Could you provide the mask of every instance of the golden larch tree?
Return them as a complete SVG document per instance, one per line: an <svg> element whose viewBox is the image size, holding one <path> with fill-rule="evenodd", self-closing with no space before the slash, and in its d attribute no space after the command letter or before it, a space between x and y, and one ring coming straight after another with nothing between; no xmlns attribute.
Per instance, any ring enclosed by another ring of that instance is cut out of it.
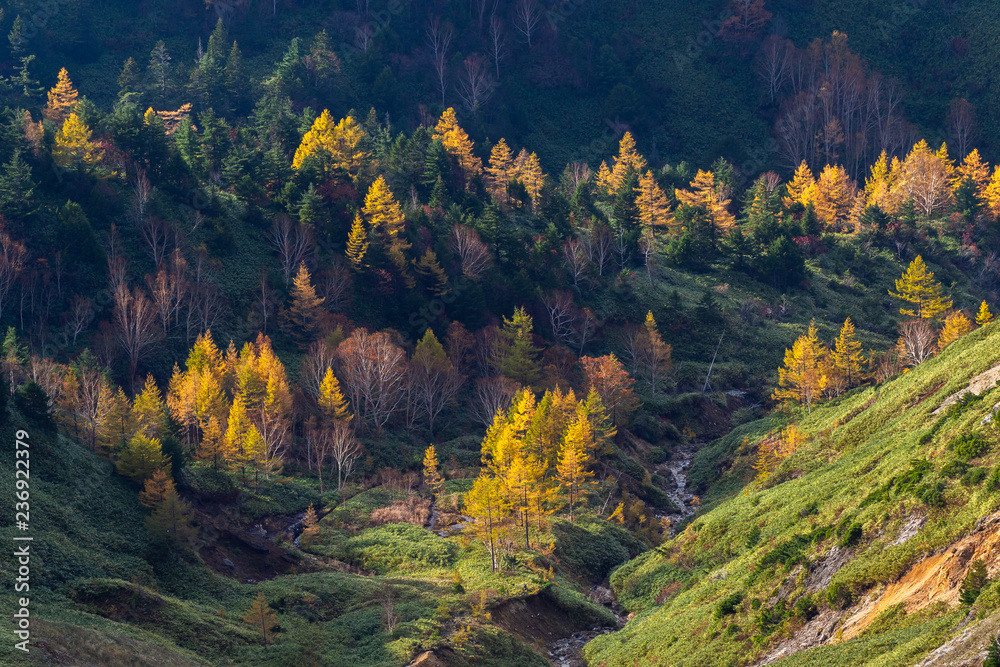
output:
<svg viewBox="0 0 1000 667"><path fill-rule="evenodd" d="M369 242L368 231L365 227L364 222L360 214L355 216L349 234L347 242L346 255L352 267L358 271L367 266L364 259L369 247Z"/></svg>
<svg viewBox="0 0 1000 667"><path fill-rule="evenodd" d="M115 465L118 473L123 476L128 477L141 484L154 475L157 470L164 470L170 465L170 458L163 454L160 440L156 438L150 438L140 432L133 435L126 447L120 453Z"/></svg>
<svg viewBox="0 0 1000 667"><path fill-rule="evenodd" d="M278 618L276 614L269 606L263 592L258 592L258 594L248 611L242 616L242 620L246 623L254 627L255 631L261 634L266 649L273 635L273 629L279 625Z"/></svg>
<svg viewBox="0 0 1000 667"><path fill-rule="evenodd" d="M989 182L984 191L983 199L990 212L995 218L1000 216L1000 166L997 166L993 172Z"/></svg>
<svg viewBox="0 0 1000 667"><path fill-rule="evenodd" d="M645 375L650 385L651 393L656 393L657 384L660 379L669 372L673 365L671 357L672 347L664 342L651 311L647 315L642 328L639 332L636 340L635 361L637 370Z"/></svg>
<svg viewBox="0 0 1000 667"><path fill-rule="evenodd" d="M533 152L529 154L526 150L522 148L515 162L516 177L524 186L531 200L532 209L537 210L540 200L541 191L543 187L545 178L537 155Z"/></svg>
<svg viewBox="0 0 1000 667"><path fill-rule="evenodd" d="M952 299L944 295L943 287L940 283L934 280L934 273L929 271L922 258L919 254L911 263L901 277L895 281L896 292L889 291L890 295L912 304L915 308L900 307L901 314L907 315L919 318L938 319L952 307L953 303Z"/></svg>
<svg viewBox="0 0 1000 667"><path fill-rule="evenodd" d="M597 175L597 185L608 193L618 192L630 169L640 174L646 167L646 160L637 152L635 141L630 132L626 131L620 140L618 154L614 160L614 166L609 168L606 162L602 162Z"/></svg>
<svg viewBox="0 0 1000 667"><path fill-rule="evenodd" d="M815 205L817 194L817 185L816 180L806 162L802 161L796 170L791 181L786 186L787 194L782 200L783 205L788 208L797 203L803 206L807 206L811 204Z"/></svg>
<svg viewBox="0 0 1000 667"><path fill-rule="evenodd" d="M938 338L938 349L943 350L952 342L965 335L973 330L973 324L961 310L951 312L946 316L943 327Z"/></svg>
<svg viewBox="0 0 1000 667"><path fill-rule="evenodd" d="M783 367L779 368L779 384L772 396L775 401L798 402L806 407L808 411L827 385L828 378L823 372L824 347L818 339L818 332L814 321L812 321L805 335L799 337L790 349L786 349Z"/></svg>
<svg viewBox="0 0 1000 667"><path fill-rule="evenodd" d="M974 185L976 196L982 201L986 201L986 191L991 181L989 166L981 157L977 149L973 149L955 170L951 185L955 191L969 178Z"/></svg>
<svg viewBox="0 0 1000 667"><path fill-rule="evenodd" d="M77 103L78 93L73 86L66 69L62 68L58 74L57 83L48 93L48 101L42 113L43 117L58 126L62 125L67 118L74 109Z"/></svg>
<svg viewBox="0 0 1000 667"><path fill-rule="evenodd" d="M593 432L589 421L585 416L579 415L570 425L567 431L559 457L557 468L558 477L560 485L567 493L570 521L574 521L574 510L582 495L585 490L586 480L593 476L593 472L588 469L587 464L588 459L595 446Z"/></svg>
<svg viewBox="0 0 1000 667"><path fill-rule="evenodd" d="M861 383L863 355L861 342L857 340L853 323L849 316L844 323L829 355L830 377L829 385L837 387L838 392L849 389Z"/></svg>
<svg viewBox="0 0 1000 667"><path fill-rule="evenodd" d="M424 482L431 490L435 498L439 497L444 485L444 480L440 472L439 463L434 445L430 445L425 451L423 462L423 476Z"/></svg>
<svg viewBox="0 0 1000 667"><path fill-rule="evenodd" d="M595 389L616 424L620 425L626 422L629 415L639 407L640 403L633 390L635 381L627 372L622 364L613 353L596 358L585 356L581 358L579 363L583 369L589 388Z"/></svg>
<svg viewBox="0 0 1000 667"><path fill-rule="evenodd" d="M441 140L442 144L448 153L457 159L464 176L467 188L475 177L482 173L482 161L473 153L474 145L467 133L459 126L454 109L450 107L445 110L435 128L432 138Z"/></svg>
<svg viewBox="0 0 1000 667"><path fill-rule="evenodd" d="M291 291L291 303L285 314L286 323L289 333L302 345L308 345L320 332L322 317L325 312L322 305L325 299L318 296L312 284L310 274L304 263L300 263Z"/></svg>
<svg viewBox="0 0 1000 667"><path fill-rule="evenodd" d="M484 470L474 482L471 489L464 496L464 510L466 514L473 518L472 532L484 543L491 556L491 569L496 572L499 564L497 538L497 528L501 522L504 513L502 497L502 490L500 481Z"/></svg>
<svg viewBox="0 0 1000 667"><path fill-rule="evenodd" d="M735 225L735 219L728 209L730 199L723 199L719 188L715 182L715 175L710 171L699 170L690 185L691 190L681 189L675 189L675 195L681 204L701 208L706 212L713 227L713 238L720 238L729 232Z"/></svg>
<svg viewBox="0 0 1000 667"><path fill-rule="evenodd" d="M976 316L976 324L980 327L984 326L993 320L994 316L990 311L988 305L985 300L983 300Z"/></svg>
<svg viewBox="0 0 1000 667"><path fill-rule="evenodd" d="M815 210L818 218L826 227L838 232L849 217L856 192L855 184L844 167L827 165L822 172L816 182L815 193Z"/></svg>
<svg viewBox="0 0 1000 667"><path fill-rule="evenodd" d="M503 207L507 207L509 203L509 195L508 190L510 182L516 173L513 154L505 141L502 137L492 149L488 165L485 170L486 174L485 180L486 188L494 202Z"/></svg>
<svg viewBox="0 0 1000 667"><path fill-rule="evenodd" d="M356 180L368 157L361 144L365 135L364 131L352 116L348 116L335 123L328 110L324 109L304 136L294 156L292 165L295 170L299 169L307 158L314 155L326 159L330 167L345 171Z"/></svg>
<svg viewBox="0 0 1000 667"><path fill-rule="evenodd" d="M164 469L157 469L150 478L146 480L143 490L139 495L139 501L144 507L153 508L163 503L168 492L175 489L174 481Z"/></svg>
<svg viewBox="0 0 1000 667"><path fill-rule="evenodd" d="M91 131L75 113L70 113L56 135L52 152L52 156L57 165L63 168L80 167L89 167L99 163L105 151L95 142L91 141Z"/></svg>
<svg viewBox="0 0 1000 667"><path fill-rule="evenodd" d="M328 367L320 385L318 403L326 423L336 422L348 423L354 418L349 408L348 402L343 393L339 382L332 369Z"/></svg>
<svg viewBox="0 0 1000 667"><path fill-rule="evenodd" d="M411 288L413 279L408 272L408 261L404 255L411 246L402 233L405 227L405 218L401 207L393 195L383 176L379 175L369 188L362 213L371 230L382 242L384 251Z"/></svg>
<svg viewBox="0 0 1000 667"><path fill-rule="evenodd" d="M669 207L669 203L664 192L657 182L651 171L647 170L640 178L636 189L637 197L636 202L639 212L640 223L644 230L648 230L654 239L657 230L668 230L673 220Z"/></svg>

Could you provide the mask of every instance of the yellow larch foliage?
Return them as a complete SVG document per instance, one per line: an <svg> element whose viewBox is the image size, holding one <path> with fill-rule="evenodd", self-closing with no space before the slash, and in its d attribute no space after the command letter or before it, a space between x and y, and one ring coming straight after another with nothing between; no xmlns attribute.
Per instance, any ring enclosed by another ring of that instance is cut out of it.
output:
<svg viewBox="0 0 1000 667"><path fill-rule="evenodd" d="M795 171L793 178L787 185L787 194L782 200L783 205L788 208L797 203L807 206L816 202L817 190L817 186L816 181L811 171L805 161L802 161Z"/></svg>
<svg viewBox="0 0 1000 667"><path fill-rule="evenodd" d="M664 192L657 182L651 171L647 170L640 178L636 188L637 196L636 203L639 210L639 219L643 229L648 230L655 239L656 230L668 230L673 220L669 207L669 203Z"/></svg>
<svg viewBox="0 0 1000 667"><path fill-rule="evenodd" d="M950 312L945 319L944 324L938 338L938 349L942 350L955 340L972 331L974 327L972 323L966 315L961 310Z"/></svg>
<svg viewBox="0 0 1000 667"><path fill-rule="evenodd" d="M309 344L320 332L321 317L324 312L322 305L324 301L324 297L319 297L311 281L311 276L304 262L301 262L293 282L291 293L291 303L285 314L290 334L302 344Z"/></svg>
<svg viewBox="0 0 1000 667"><path fill-rule="evenodd" d="M980 307L976 317L976 324L981 327L984 326L993 320L994 316L990 311L985 299Z"/></svg>
<svg viewBox="0 0 1000 667"><path fill-rule="evenodd" d="M798 402L811 410L811 405L820 395L827 384L828 378L823 372L822 363L826 352L823 344L819 342L815 321L812 321L805 335L799 337L790 349L786 349L783 367L779 369L779 385L772 397L777 401Z"/></svg>
<svg viewBox="0 0 1000 667"><path fill-rule="evenodd" d="M713 172L709 171L698 170L695 179L690 183L691 190L676 189L675 194L677 198L682 204L702 208L706 211L714 227L717 236L725 235L735 224L735 217L728 211L729 199L723 199L716 184Z"/></svg>
<svg viewBox="0 0 1000 667"><path fill-rule="evenodd" d="M861 383L863 355L861 342L857 340L853 323L849 317L847 317L830 353L829 365L831 370L830 382L840 384L845 391Z"/></svg>
<svg viewBox="0 0 1000 667"><path fill-rule="evenodd" d="M347 400L342 392L339 381L334 374L332 369L328 368L321 383L318 402L324 418L328 422L336 421L347 423L353 419L353 415L350 411Z"/></svg>
<svg viewBox="0 0 1000 667"><path fill-rule="evenodd" d="M259 592L249 610L242 616L242 620L254 628L263 637L265 649L273 635L273 629L279 625L279 621L277 616L273 610L269 607L263 592Z"/></svg>
<svg viewBox="0 0 1000 667"><path fill-rule="evenodd" d="M444 479L440 472L439 461L434 447L432 443L425 451L423 462L423 475L424 483L431 488L432 492L435 497L439 497L444 485Z"/></svg>
<svg viewBox="0 0 1000 667"><path fill-rule="evenodd" d="M818 219L826 228L839 231L841 227L850 214L856 189L854 182L843 167L839 165L833 166L827 164L815 185L815 209Z"/></svg>
<svg viewBox="0 0 1000 667"><path fill-rule="evenodd" d="M355 216L349 234L347 242L346 255L351 264L354 269L359 271L366 266L364 259L369 246L368 233L360 214Z"/></svg>
<svg viewBox="0 0 1000 667"><path fill-rule="evenodd" d="M991 182L989 165L981 157L977 149L973 149L955 170L951 185L954 190L958 189L967 178L971 178L975 186L976 195L981 201L985 201L987 188Z"/></svg>
<svg viewBox="0 0 1000 667"><path fill-rule="evenodd" d="M175 489L175 483L166 470L161 468L156 470L151 477L146 480L143 490L139 495L139 501L144 507L153 508L161 504L164 500L168 492Z"/></svg>
<svg viewBox="0 0 1000 667"><path fill-rule="evenodd" d="M531 199L532 209L537 209L545 177L538 158L534 152L528 154L526 150L522 148L515 162L516 172L516 178L523 184Z"/></svg>
<svg viewBox="0 0 1000 667"><path fill-rule="evenodd" d="M866 181L864 190L865 206L877 206L886 214L894 214L898 212L902 203L899 190L896 183L901 172L901 164L895 156L890 162L884 150L871 169L870 176Z"/></svg>
<svg viewBox="0 0 1000 667"><path fill-rule="evenodd" d="M80 119L75 113L71 113L66 119L56 136L52 153L53 160L62 168L69 168L75 166L92 166L98 163L103 156L104 152L97 143L91 141L91 131Z"/></svg>
<svg viewBox="0 0 1000 667"><path fill-rule="evenodd" d="M889 291L889 295L913 304L915 308L901 307L900 312L905 315L921 318L929 318L938 319L951 308L953 303L951 298L944 295L942 284L934 280L934 273L928 270L922 256L918 255L911 263L900 279L895 282L896 292Z"/></svg>
<svg viewBox="0 0 1000 667"><path fill-rule="evenodd" d="M997 166L994 170L990 180L984 191L984 201L987 206L994 217L1000 217L1000 166Z"/></svg>
<svg viewBox="0 0 1000 667"><path fill-rule="evenodd" d="M57 125L62 125L77 104L78 92L74 89L66 69L62 68L58 74L57 84L48 92L48 101L42 112L44 118Z"/></svg>
<svg viewBox="0 0 1000 667"><path fill-rule="evenodd" d="M373 233L382 239L385 252L404 278L408 277L408 262L404 253L410 248L410 244L402 235L405 225L405 218L400 205L394 197L384 177L380 175L372 184L367 194L362 214Z"/></svg>
<svg viewBox="0 0 1000 667"><path fill-rule="evenodd" d="M647 166L646 160L637 152L635 141L630 132L626 131L619 143L619 149L612 168L608 169L607 164L603 163L597 175L597 182L598 186L610 193L617 192L627 176L629 168L640 174Z"/></svg>
<svg viewBox="0 0 1000 667"><path fill-rule="evenodd" d="M509 184L515 173L514 157L509 147L502 137L491 151L489 162L485 170L486 174L485 181L486 188L494 202L503 207L509 205L509 197L508 190Z"/></svg>
<svg viewBox="0 0 1000 667"><path fill-rule="evenodd" d="M457 159L465 177L467 188L473 178L482 173L482 164L480 159L473 154L474 145L465 131L459 126L454 109L450 107L444 111L435 129L432 139L440 139L446 151Z"/></svg>
<svg viewBox="0 0 1000 667"><path fill-rule="evenodd" d="M299 169L307 157L314 155L328 154L333 168L344 170L356 179L367 157L367 153L359 146L366 133L352 116L347 116L335 124L329 111L325 109L304 136L294 156L292 165L294 169Z"/></svg>
<svg viewBox="0 0 1000 667"><path fill-rule="evenodd" d="M903 161L899 175L896 181L896 188L901 201L911 199L919 212L926 216L932 216L945 210L954 202L951 184L954 168L947 156L947 149L944 143L937 153L931 150L926 141L920 140L913 148Z"/></svg>
<svg viewBox="0 0 1000 667"><path fill-rule="evenodd" d="M590 422L586 417L581 415L572 422L567 430L557 467L559 484L567 492L570 515L570 521L574 522L574 508L579 501L584 490L587 478L592 477L594 473L588 469L587 462L591 452L595 447L594 437Z"/></svg>

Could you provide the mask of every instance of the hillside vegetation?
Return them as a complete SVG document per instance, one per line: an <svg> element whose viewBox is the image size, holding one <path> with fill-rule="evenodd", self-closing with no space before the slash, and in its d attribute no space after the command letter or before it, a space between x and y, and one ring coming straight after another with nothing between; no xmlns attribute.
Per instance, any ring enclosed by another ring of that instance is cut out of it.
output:
<svg viewBox="0 0 1000 667"><path fill-rule="evenodd" d="M993 382L940 409L946 400L968 388L970 381L1000 364L997 324L992 324L963 338L934 359L879 386L857 390L811 411L786 415L806 440L764 483L756 483L746 465L741 472L744 488L689 523L682 534L616 570L610 579L624 607L637 615L623 631L594 639L585 651L592 664L623 665L644 662L677 665L734 665L823 644L775 663L793 665L911 664L962 631L989 621L998 608L997 583L986 584L972 608L960 602L960 588L975 560L983 561L990 577L1000 570L1000 552L989 532L978 534L983 521L990 526L1000 505L1000 453L994 418L1000 394ZM775 432L774 420L749 430L735 456L752 458L762 431ZM982 636L973 653L986 651ZM929 575L919 572L926 558Z"/></svg>

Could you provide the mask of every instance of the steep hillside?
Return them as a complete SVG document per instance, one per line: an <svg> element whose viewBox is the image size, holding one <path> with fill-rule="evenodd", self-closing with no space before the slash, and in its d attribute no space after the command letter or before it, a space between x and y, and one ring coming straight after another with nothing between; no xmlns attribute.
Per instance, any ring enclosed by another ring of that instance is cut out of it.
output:
<svg viewBox="0 0 1000 667"><path fill-rule="evenodd" d="M610 579L623 606L635 615L622 631L594 639L585 650L590 664L614 666L641 662L677 665L791 664L798 665L915 664L929 654L927 664L977 664L997 631L1000 585L989 582L970 608L971 594L961 603L963 585L974 562L982 561L990 578L1000 571L1000 548L996 535L1000 504L1000 449L992 418L1000 399L1000 389L989 379L1000 362L1000 325L992 324L949 346L941 355L876 387L861 389L812 410L786 416L805 437L805 442L763 482L752 482L752 471L744 463L741 474L746 486L691 522L679 536L616 570ZM773 420L751 430L734 455L736 461L752 459L762 436L785 420Z"/></svg>

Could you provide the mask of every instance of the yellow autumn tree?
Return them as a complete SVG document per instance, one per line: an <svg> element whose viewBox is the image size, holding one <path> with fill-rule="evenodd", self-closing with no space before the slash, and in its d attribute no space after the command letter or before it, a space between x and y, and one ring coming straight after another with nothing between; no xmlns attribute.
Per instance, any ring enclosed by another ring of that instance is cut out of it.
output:
<svg viewBox="0 0 1000 667"><path fill-rule="evenodd" d="M510 182L516 172L513 154L505 141L502 137L491 151L489 162L486 168L485 185L493 201L502 207L509 206L509 195L508 190Z"/></svg>
<svg viewBox="0 0 1000 667"><path fill-rule="evenodd" d="M976 317L976 324L981 327L984 326L993 320L994 316L990 311L985 300L983 300Z"/></svg>
<svg viewBox="0 0 1000 667"><path fill-rule="evenodd" d="M715 239L726 235L735 225L735 218L728 210L730 199L723 199L719 188L715 182L715 175L710 171L698 170L695 178L690 185L690 190L676 188L675 195L680 203L685 205L702 208L706 212L713 227Z"/></svg>
<svg viewBox="0 0 1000 667"><path fill-rule="evenodd" d="M432 138L441 140L442 144L448 153L456 158L464 175L467 189L475 177L482 173L482 164L480 159L473 154L474 145L465 131L459 126L454 109L450 107L445 110L435 128Z"/></svg>
<svg viewBox="0 0 1000 667"><path fill-rule="evenodd" d="M175 490L175 485L173 480L165 469L159 468L146 481L143 490L139 495L139 501L144 507L153 508L163 503L168 492Z"/></svg>
<svg viewBox="0 0 1000 667"><path fill-rule="evenodd" d="M646 167L646 160L637 152L635 141L630 132L626 131L620 140L618 154L614 160L613 167L609 168L606 162L602 162L597 175L597 185L608 193L618 192L630 169L640 174Z"/></svg>
<svg viewBox="0 0 1000 667"><path fill-rule="evenodd" d="M898 158L888 159L887 154L883 151L872 167L863 192L865 206L876 206L885 213L891 215L898 212L902 204L900 190L895 186L902 168Z"/></svg>
<svg viewBox="0 0 1000 667"><path fill-rule="evenodd" d="M341 389L340 384L333 372L332 368L327 368L326 372L320 385L318 403L324 419L328 423L335 421L347 423L353 419L348 403Z"/></svg>
<svg viewBox="0 0 1000 667"><path fill-rule="evenodd" d="M856 191L856 187L854 182L843 167L839 165L826 165L815 185L815 209L817 217L826 228L838 231L848 218L853 204Z"/></svg>
<svg viewBox="0 0 1000 667"><path fill-rule="evenodd" d="M438 459L434 446L430 445L425 451L423 462L423 478L426 485L430 487L435 498L439 497L444 485L444 480L440 472Z"/></svg>
<svg viewBox="0 0 1000 667"><path fill-rule="evenodd" d="M986 205L994 217L1000 217L1000 166L997 166L994 170L989 182L985 189L983 198Z"/></svg>
<svg viewBox="0 0 1000 667"><path fill-rule="evenodd" d="M989 166L981 157L977 149L973 149L956 169L951 183L953 190L957 190L969 178L974 185L976 196L982 201L986 201L986 191L991 181Z"/></svg>
<svg viewBox="0 0 1000 667"><path fill-rule="evenodd" d="M589 420L580 414L572 423L567 431L559 457L557 469L560 486L566 491L568 502L570 521L574 522L574 509L585 490L586 480L593 476L593 472L588 469L587 462L591 452L595 446L593 433Z"/></svg>
<svg viewBox="0 0 1000 667"><path fill-rule="evenodd" d="M818 332L814 321L812 321L805 335L798 337L791 349L786 349L783 366L779 370L779 385L772 396L775 401L797 402L805 406L809 412L812 405L826 387L828 379L823 372L822 364L825 353L824 347L818 339Z"/></svg>
<svg viewBox="0 0 1000 667"><path fill-rule="evenodd" d="M961 310L950 312L946 317L941 331L938 338L938 349L943 350L952 342L965 335L973 330L973 324L969 319Z"/></svg>
<svg viewBox="0 0 1000 667"><path fill-rule="evenodd" d="M930 149L926 141L920 140L902 162L900 172L895 184L902 201L911 200L918 211L928 217L942 213L950 207L954 200L951 184L954 168L947 156L947 148L943 143L940 150L936 152Z"/></svg>
<svg viewBox="0 0 1000 667"><path fill-rule="evenodd" d="M534 152L529 153L523 148L515 161L515 169L516 177L525 188L531 200L532 209L536 211L539 204L541 191L543 187L545 177L538 158Z"/></svg>
<svg viewBox="0 0 1000 667"><path fill-rule="evenodd" d="M862 369L863 355L861 342L857 340L853 323L849 316L844 323L829 355L829 385L835 387L838 393L858 385L862 377Z"/></svg>
<svg viewBox="0 0 1000 667"><path fill-rule="evenodd" d="M783 205L788 208L797 203L806 206L811 204L815 204L817 195L817 185L816 180L805 161L802 161L795 171L793 178L787 185L787 194L782 200Z"/></svg>
<svg viewBox="0 0 1000 667"><path fill-rule="evenodd" d="M77 167L77 168L93 166L100 161L104 153L103 149L95 142L91 141L91 131L75 113L70 113L56 135L52 152L53 159L57 165L63 168Z"/></svg>
<svg viewBox="0 0 1000 667"><path fill-rule="evenodd" d="M356 180L368 156L360 145L365 135L364 131L352 116L347 116L335 124L329 111L325 109L304 136L294 155L292 165L294 169L298 170L309 156L317 156L323 159L324 166L345 171Z"/></svg>
<svg viewBox="0 0 1000 667"><path fill-rule="evenodd" d="M491 557L491 570L496 571L499 565L498 550L498 529L502 522L505 511L501 484L499 480L484 470L474 482L471 488L464 496L464 512L474 520L470 530L487 548Z"/></svg>
<svg viewBox="0 0 1000 667"><path fill-rule="evenodd" d="M276 614L269 606L263 592L258 592L258 594L248 611L242 616L242 620L256 630L262 637L266 648L273 635L273 629L279 625L279 622Z"/></svg>
<svg viewBox="0 0 1000 667"><path fill-rule="evenodd" d="M384 177L380 175L372 184L367 194L362 214L373 234L381 240L384 251L392 263L408 282L408 286L412 287L412 278L408 272L408 261L404 253L410 248L410 244L403 235L405 220L401 207L394 197Z"/></svg>
<svg viewBox="0 0 1000 667"><path fill-rule="evenodd" d="M318 296L312 284L310 274L304 263L300 263L291 291L291 303L284 314L285 323L289 334L302 346L306 346L319 335L324 311L322 306L324 298Z"/></svg>
<svg viewBox="0 0 1000 667"><path fill-rule="evenodd" d="M141 393L136 396L132 404L131 417L136 429L148 437L153 438L162 438L165 430L165 405L160 392L152 375L148 375Z"/></svg>
<svg viewBox="0 0 1000 667"><path fill-rule="evenodd" d="M358 271L367 266L364 259L369 247L369 243L368 232L364 225L364 221L359 213L354 219L349 234L347 242L346 255L351 264L352 268Z"/></svg>
<svg viewBox="0 0 1000 667"><path fill-rule="evenodd" d="M664 192L657 182L651 171L647 170L640 178L636 190L637 195L636 202L639 212L639 220L643 229L648 231L654 239L657 230L665 231L669 229L673 220L669 208L669 203Z"/></svg>
<svg viewBox="0 0 1000 667"><path fill-rule="evenodd" d="M895 282L896 292L889 291L890 295L912 304L914 308L901 307L900 313L919 318L938 319L951 308L953 303L950 297L945 296L942 285L934 279L934 273L929 271L921 256L919 254L911 263L900 279Z"/></svg>
<svg viewBox="0 0 1000 667"><path fill-rule="evenodd" d="M77 104L78 92L74 89L66 68L61 68L58 74L57 83L48 93L48 101L42 112L43 117L58 126L63 124Z"/></svg>

